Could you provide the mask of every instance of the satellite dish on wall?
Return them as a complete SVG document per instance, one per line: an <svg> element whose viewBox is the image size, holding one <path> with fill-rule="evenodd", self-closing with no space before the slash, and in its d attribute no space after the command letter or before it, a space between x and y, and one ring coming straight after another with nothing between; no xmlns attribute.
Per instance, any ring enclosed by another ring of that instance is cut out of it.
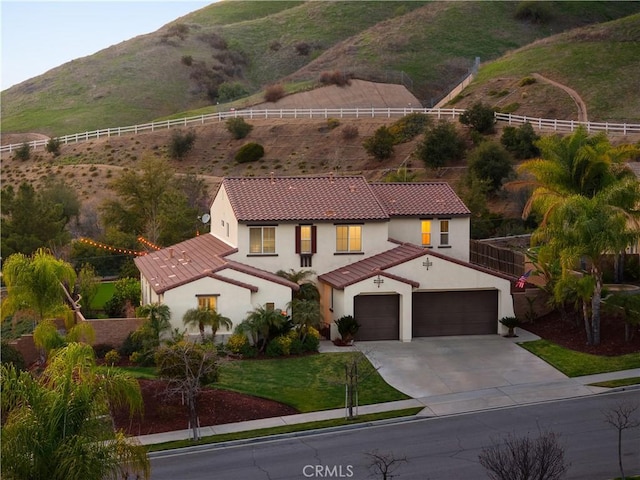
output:
<svg viewBox="0 0 640 480"><path fill-rule="evenodd" d="M200 218L203 224L207 224L210 220L210 214L206 213L200 217Z"/></svg>

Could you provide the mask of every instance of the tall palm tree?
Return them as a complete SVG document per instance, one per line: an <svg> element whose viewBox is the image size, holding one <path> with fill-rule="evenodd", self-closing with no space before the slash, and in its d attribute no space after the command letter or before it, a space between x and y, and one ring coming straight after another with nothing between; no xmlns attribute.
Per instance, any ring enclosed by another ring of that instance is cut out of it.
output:
<svg viewBox="0 0 640 480"><path fill-rule="evenodd" d="M613 147L604 133L590 137L585 128L581 127L571 135L563 137L555 135L544 137L536 143L542 153L540 158L527 161L520 165L517 172L530 174L533 179L511 182L512 186L526 185L534 188L533 192L523 211L523 218L527 218L534 210L542 215L542 224L546 223L548 217L564 200L573 195L579 195L591 198L631 174L624 166L624 160L638 153L638 149L628 145Z"/></svg>
<svg viewBox="0 0 640 480"><path fill-rule="evenodd" d="M557 206L549 215L547 223L535 232L532 241L544 244L560 260L562 267L562 277L572 275L580 261L586 261L588 265L585 273L593 278L591 282L581 282L581 291L578 295L586 300L590 298L591 316L589 320L587 309L583 308L584 321L589 343L596 345L600 343L600 311L603 282L603 257L608 252L619 252L640 238L640 232L635 211L631 209L640 202L640 187L636 181L634 186L620 184L616 184L590 198L580 195L573 195Z"/></svg>
<svg viewBox="0 0 640 480"><path fill-rule="evenodd" d="M206 341L205 328L210 327L212 331L211 337L214 338L218 329L222 327L231 328L233 324L230 319L218 313L217 311L209 309L200 309L196 308L187 310L183 317L183 323L187 326L197 326L200 332L202 342Z"/></svg>
<svg viewBox="0 0 640 480"><path fill-rule="evenodd" d="M12 367L1 366L2 388L1 394L3 419L1 452L3 478L26 479L46 478L56 480L75 480L113 478L122 478L128 473L138 474L145 478L150 477L150 468L145 448L120 432L115 432L111 423L104 420L110 409L126 405L134 411L142 409L142 398L137 380L109 369L97 369L92 348L86 344L72 343L54 353L41 376L35 379L29 372L18 372Z"/></svg>
<svg viewBox="0 0 640 480"><path fill-rule="evenodd" d="M149 329L150 336L152 337L155 347L159 346L161 337L163 333L171 328L170 318L171 319L170 309L167 304L153 303L142 306L138 308L138 315L146 318L145 327Z"/></svg>

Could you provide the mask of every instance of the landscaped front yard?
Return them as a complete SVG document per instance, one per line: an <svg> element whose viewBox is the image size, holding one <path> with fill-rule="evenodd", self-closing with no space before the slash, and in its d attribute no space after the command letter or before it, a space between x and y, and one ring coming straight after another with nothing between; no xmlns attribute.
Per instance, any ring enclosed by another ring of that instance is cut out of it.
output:
<svg viewBox="0 0 640 480"><path fill-rule="evenodd" d="M321 410L343 408L345 404L345 366L357 360L360 377L358 388L358 401L360 405L407 399L406 395L389 386L360 352L318 354L296 357L272 359L234 360L222 363L219 382L201 392L198 399L198 408L201 425L214 425ZM167 384L156 379L154 367L123 367L127 372L140 379L145 405L144 417L131 419L126 411L116 415L116 424L130 435L140 435L188 428L187 411L179 398L166 398L163 393Z"/></svg>
<svg viewBox="0 0 640 480"><path fill-rule="evenodd" d="M292 406L301 412L305 412L344 407L345 389L345 364L351 363L356 359L360 360L358 365L360 380L358 387L358 399L360 405L380 403L410 398L388 385L360 352L346 352L344 353L329 353L290 358L232 361L222 366L217 387L275 400Z"/></svg>
<svg viewBox="0 0 640 480"><path fill-rule="evenodd" d="M640 352L616 356L604 356L589 354L568 349L560 346L547 340L542 339L534 341L522 343L521 346L544 360L568 376L573 377L631 369L640 368Z"/></svg>

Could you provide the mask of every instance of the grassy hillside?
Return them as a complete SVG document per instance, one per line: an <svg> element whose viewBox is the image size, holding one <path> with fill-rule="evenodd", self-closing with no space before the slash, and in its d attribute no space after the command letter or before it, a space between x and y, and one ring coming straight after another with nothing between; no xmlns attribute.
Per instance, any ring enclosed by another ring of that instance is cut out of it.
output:
<svg viewBox="0 0 640 480"><path fill-rule="evenodd" d="M535 73L539 73L558 82L568 85L578 92L587 105L589 118L593 121L624 121L636 123L640 121L640 13L625 18L564 33L535 43L507 55L482 67L476 80L464 93L467 98L457 104L464 107L474 101L481 100L499 106L514 102L520 103L525 113L521 113L516 108L512 113L532 115L526 104L532 103L543 105L546 99L547 108L552 109L557 102L550 102L544 93L550 88L539 84L523 87L519 84L521 79ZM502 91L507 94L492 98L487 91ZM541 116L552 119L553 111L540 111ZM561 95L559 101L570 101L566 95Z"/></svg>
<svg viewBox="0 0 640 480"><path fill-rule="evenodd" d="M401 69L413 79L413 91L425 104L440 95L465 71L477 55L484 61L497 58L509 51L573 27L617 18L640 11L639 2L548 2L549 20L543 24L514 19L519 2L226 2L222 1L182 17L151 34L139 37L63 65L42 75L2 92L2 132L37 132L53 135L138 123L215 103L215 90L221 83L240 82L250 94L279 79L316 81L320 72L335 69L356 73L369 79L394 80Z"/></svg>

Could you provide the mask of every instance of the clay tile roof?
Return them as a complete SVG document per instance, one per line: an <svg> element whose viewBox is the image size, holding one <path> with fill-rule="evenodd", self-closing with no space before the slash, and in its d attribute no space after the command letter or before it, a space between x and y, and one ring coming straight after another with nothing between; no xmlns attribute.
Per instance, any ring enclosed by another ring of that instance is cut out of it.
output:
<svg viewBox="0 0 640 480"><path fill-rule="evenodd" d="M441 215L453 216L462 215L469 215L470 211L446 182L424 182L420 183L370 183L371 188L378 197L390 216L408 216Z"/></svg>
<svg viewBox="0 0 640 480"><path fill-rule="evenodd" d="M360 176L342 177L330 175L313 177L277 177L245 178L229 177L224 179L222 184L228 196L236 217L241 222L253 221L348 220L386 220L390 218L364 178Z"/></svg>
<svg viewBox="0 0 640 480"><path fill-rule="evenodd" d="M347 286L377 275L381 275L411 284L417 288L419 285L414 281L402 278L386 272L384 270L430 253L421 247L410 244L401 244L399 246L368 258L339 268L327 273L320 275L318 279L337 289L343 289Z"/></svg>
<svg viewBox="0 0 640 480"><path fill-rule="evenodd" d="M159 294L171 289L191 282L200 278L209 277L248 288L254 292L258 287L229 279L219 273L226 269L231 269L288 286L295 290L299 289L296 284L271 273L233 261L228 261L224 257L237 250L210 234L204 234L143 256L135 258L135 263L140 271L149 282L154 291Z"/></svg>

